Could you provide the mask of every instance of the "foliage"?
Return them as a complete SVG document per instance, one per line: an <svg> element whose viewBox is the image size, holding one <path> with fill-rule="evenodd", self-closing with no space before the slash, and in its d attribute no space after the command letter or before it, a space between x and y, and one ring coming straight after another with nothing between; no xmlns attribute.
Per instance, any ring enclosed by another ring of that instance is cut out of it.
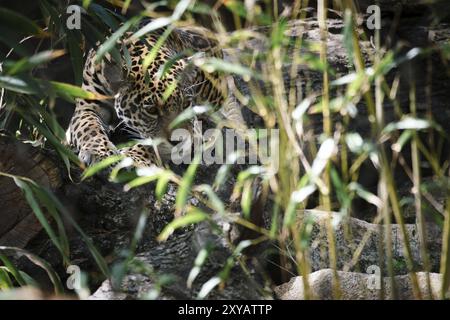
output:
<svg viewBox="0 0 450 320"><path fill-rule="evenodd" d="M228 59L199 59L197 65L204 70L242 78L249 85L250 93L244 97L241 92L233 92L238 99L264 120L265 128L280 129L278 171L273 161L248 168L240 173L232 196L240 201L243 216L236 219L229 210L228 199L220 199L215 192L226 177L230 165L223 165L209 185L196 185L194 181L198 164L195 160L181 177L166 168L149 168L139 171L128 181L120 180L120 171L132 164L122 157L115 156L85 169L83 178L87 179L105 168L113 167L110 181L123 182L125 191L156 181L156 195L161 200L170 181L179 185L176 201L176 217L160 234L157 241L165 241L176 229L200 222L215 223L208 213L187 204L190 196L196 197L214 211L258 232L260 237L237 244L222 271L203 285L198 298L206 298L215 287L226 284L231 267L240 264L246 247L265 240L276 242L282 255L294 261L296 274L305 276L310 272L307 261L309 246L308 219L302 219L306 208L313 207L324 212L338 212L343 221L354 215L352 203L358 198L376 207L375 221L405 225L398 185L395 180L395 170L399 167L410 173L411 183L417 192L413 194L419 222L427 212L425 197L434 197L422 185L421 163L427 163L432 170L432 181L443 181L448 189L448 161L441 162L439 145L449 136L430 118L420 118L413 98L408 108L398 108L395 121L383 123L383 103L400 104L391 93L394 89L385 77L415 57L416 50L399 55L400 50L377 47L374 56L367 59L362 55L359 42L364 36L355 25L356 13L348 0L343 2L342 13L345 17L344 40L348 52L350 69L349 74L340 74L327 62L327 42L310 43L299 37L288 37L289 20L305 18L306 12L301 10L303 1L293 1L293 11L282 17L257 3L250 11L242 1L226 1L225 10L231 12L236 29L227 33L217 13L205 3L186 0L159 4L144 1L146 8L140 12L128 13L130 1L116 2L114 6L105 1L72 1L82 9L82 29L67 29L66 2L54 0L39 0L40 12L32 19L8 9L0 8L0 42L12 50L1 58L0 130L14 133L17 139L56 150L69 171L75 166L82 166L71 150L66 146L64 130L56 111L64 99L73 105L75 98L106 99L81 89L83 56L86 49L100 42L99 59L108 52L116 59L121 59L116 43L126 31L132 30L137 38L157 29L195 24L197 15L210 15L213 33L218 36L223 47L245 48L248 41L262 41L268 49L252 54L231 55ZM51 240L69 265L69 244L61 219L68 219L69 214L56 196L27 179L1 174L15 180ZM146 298L156 298L164 285L170 283L170 279L135 260L134 256L148 213L143 212L124 262L110 267L89 239L72 219L72 223L82 235L104 276L116 278L117 284L130 268L157 279L158 289ZM0 290L8 290L15 286L34 285L34 281L11 263L5 254L18 251L46 270L54 285L56 293L62 293L63 289L57 274L41 259L20 249L0 247ZM253 224L249 216L253 194L252 185L256 180L269 190L272 206L270 231ZM441 272L444 276L443 288L448 289L450 282L450 203L448 199L438 213L444 231ZM317 90L308 82L299 100L295 80L299 66L306 66L321 75L321 89ZM69 59L73 73L65 82L49 80L44 73L48 65L61 59ZM367 190L358 180L365 162L373 162L380 177L378 193ZM188 287L192 284L213 249L204 247L199 253L188 279ZM370 126L369 135L364 136L351 129L350 122L365 115ZM330 267L337 270L332 219L328 225ZM321 117L322 135L316 135L308 128L317 114ZM282 68L288 61L293 78L287 87ZM415 277L410 248L406 245L407 268ZM448 46L420 53L426 55L442 49L442 59L448 58ZM412 166L401 160L401 150L409 150ZM323 33L327 15L319 15L319 24ZM398 264L392 256L388 257L389 270ZM149 16L154 19L138 28L140 21ZM367 115L360 114L362 104L367 105ZM187 118L196 115L191 110L181 116ZM411 97L416 96L415 87L411 85ZM440 141L427 144L431 136ZM407 245L406 230L401 228ZM254 68L259 62L264 67ZM170 9L161 13L161 8Z"/></svg>

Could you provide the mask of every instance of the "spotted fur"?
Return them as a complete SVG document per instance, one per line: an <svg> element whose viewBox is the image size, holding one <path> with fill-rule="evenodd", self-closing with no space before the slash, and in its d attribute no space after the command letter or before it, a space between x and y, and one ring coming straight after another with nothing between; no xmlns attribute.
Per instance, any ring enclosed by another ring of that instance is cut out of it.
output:
<svg viewBox="0 0 450 320"><path fill-rule="evenodd" d="M142 39L131 39L131 33L127 34L117 43L123 60L117 63L109 53L98 63L96 57L97 52L94 48L88 53L83 74L83 89L111 98L103 100L95 100L77 99L76 108L69 127L69 141L85 164L90 164L115 154L123 153L131 157L139 165L148 165L155 162L155 153L153 148L140 145L118 150L109 138L111 129L121 124L136 138L142 139L151 138L159 138L167 140L170 136L169 124L181 112L193 104L208 103L219 107L223 102L225 86L216 75L205 73L191 64L191 58L196 52L208 56L221 57L221 51L217 46L215 41L204 36L196 29L173 29L146 69L143 63L165 30L161 30L147 35ZM161 77L161 71L165 66L167 70ZM159 152L165 154L164 148L160 148Z"/></svg>

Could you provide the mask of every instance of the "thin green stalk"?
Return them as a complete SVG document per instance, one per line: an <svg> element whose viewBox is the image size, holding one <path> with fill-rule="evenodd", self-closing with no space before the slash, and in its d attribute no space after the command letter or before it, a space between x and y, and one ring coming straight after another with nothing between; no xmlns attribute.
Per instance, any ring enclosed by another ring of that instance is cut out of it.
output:
<svg viewBox="0 0 450 320"><path fill-rule="evenodd" d="M383 171L389 197L392 209L396 222L399 226L403 240L403 248L408 268L411 278L415 297L420 300L421 296L417 276L414 270L414 262L412 258L412 255L410 243L401 211L394 180L391 171L389 167L389 162L385 151L383 147L381 147L381 166L384 167Z"/></svg>
<svg viewBox="0 0 450 320"><path fill-rule="evenodd" d="M318 0L318 22L321 36L320 57L321 62L325 67L323 73L322 107L323 125L323 131L327 137L332 137L332 123L329 105L330 96L329 93L329 77L327 65L327 42L328 38L327 25L327 13L328 5L327 0ZM333 271L333 292L334 298L339 299L341 296L340 287L337 269L337 255L334 231L332 224L330 190L331 190L330 171L330 163L328 163L324 173L324 180L326 187L326 192L322 191L321 196L325 211L329 213L327 221L327 238L329 242L329 256L330 266Z"/></svg>
<svg viewBox="0 0 450 320"><path fill-rule="evenodd" d="M425 219L422 210L422 202L420 188L421 181L420 180L420 156L418 150L418 143L417 145L418 136L416 131L414 131L411 146L411 151L413 175L413 191L416 216L416 222L419 234L420 250L423 263L426 274L427 292L428 298L432 300L431 283L429 273L431 269L427 248L426 240L427 238L425 224ZM413 118L417 116L416 107L416 97L415 82L411 80L410 101L410 107Z"/></svg>
<svg viewBox="0 0 450 320"><path fill-rule="evenodd" d="M386 258L387 269L390 281L392 299L396 299L398 295L396 284L395 285L393 262L392 236L391 217L389 207L388 194L386 186L385 174L382 174L379 181L378 190L379 196L383 204L382 208L378 208L378 216L383 217L384 227L384 243L379 246L385 248L387 260ZM376 112L377 128L384 128L384 121L383 106L384 96L382 88L382 76L378 75L375 80L375 104ZM380 52L381 48L380 39L380 31L376 29L375 36L376 53L375 60L375 64L379 64L381 60ZM384 268L384 257L380 254L380 265L383 270ZM381 132L376 132L378 136ZM381 237L379 242L383 241Z"/></svg>
<svg viewBox="0 0 450 320"><path fill-rule="evenodd" d="M447 194L446 209L445 221L444 226L443 235L442 248L441 261L440 272L443 276L442 284L441 289L441 299L448 299L447 293L450 287L450 194Z"/></svg>
<svg viewBox="0 0 450 320"><path fill-rule="evenodd" d="M382 173L384 177L384 181L387 186L387 190L396 222L400 227L401 232L404 242L404 251L413 286L413 290L416 297L420 299L421 296L416 273L414 271L414 263L412 257L410 245L398 199L394 181L385 148L380 145L380 164L383 169ZM368 109L369 121L371 124L372 136L376 136L379 131L378 124L376 120L376 106L371 91L369 90L364 93L364 98ZM355 29L353 31L353 45L355 61L357 72L364 72L365 68L365 64L359 43L359 39ZM355 13L353 2L352 0L345 0L345 7Z"/></svg>

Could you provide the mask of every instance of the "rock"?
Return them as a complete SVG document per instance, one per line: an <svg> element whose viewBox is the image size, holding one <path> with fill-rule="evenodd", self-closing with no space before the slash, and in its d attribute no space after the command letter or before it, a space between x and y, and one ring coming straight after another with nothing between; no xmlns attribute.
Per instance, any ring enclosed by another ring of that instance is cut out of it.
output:
<svg viewBox="0 0 450 320"><path fill-rule="evenodd" d="M88 299L91 300L126 300L127 296L125 293L118 292L113 290L111 286L109 281L105 280L102 284Z"/></svg>
<svg viewBox="0 0 450 320"><path fill-rule="evenodd" d="M371 265L379 266L381 262L379 253L382 250L381 245L385 246L384 231L383 225L369 223L355 218L345 219L337 213L332 213L331 217L335 232L335 238L337 253L337 264L339 270L350 271L365 271ZM311 241L310 256L310 264L313 271L330 267L328 257L328 242L326 234L326 228L328 217L326 213L312 210L305 213L306 221L311 221L313 228L310 237ZM396 274L405 274L408 272L407 263L404 251L404 242L399 224L391 225L392 252L394 261L394 270ZM427 247L430 254L431 270L438 271L440 266L441 240L442 238L440 228L432 224L426 226L427 230ZM406 224L405 228L410 243L411 253L416 270L423 270L423 264L420 252L420 247L419 236L416 224ZM360 250L359 259L353 259L359 249ZM381 258L386 262L386 257L384 254ZM357 261L356 265L351 261Z"/></svg>
<svg viewBox="0 0 450 320"><path fill-rule="evenodd" d="M339 278L341 299L346 300L375 300L392 299L392 290L390 278L388 277L381 278L374 275L350 272L338 271L337 273ZM327 300L334 299L333 288L334 277L332 269L325 269L309 274L308 279L311 294L313 299ZM305 294L303 277L294 277L290 281L275 288L275 292L278 298L282 300L305 300ZM400 275L394 277L395 284L398 294L397 298L403 300L410 300L415 299L411 280L409 275ZM432 297L434 299L440 299L442 280L442 275L435 273L429 273ZM420 291L424 299L428 297L427 275L423 272L416 273L418 280ZM384 288L384 297L382 296L381 283Z"/></svg>

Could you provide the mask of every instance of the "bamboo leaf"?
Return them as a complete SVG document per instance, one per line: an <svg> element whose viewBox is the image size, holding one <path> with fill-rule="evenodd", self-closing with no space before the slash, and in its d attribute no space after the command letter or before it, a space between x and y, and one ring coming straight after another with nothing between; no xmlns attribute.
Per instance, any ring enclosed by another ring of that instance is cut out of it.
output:
<svg viewBox="0 0 450 320"><path fill-rule="evenodd" d="M65 50L47 50L49 51L44 51L36 54L30 57L26 57L16 62L5 61L4 65L5 69L5 74L12 75L29 70L41 64L44 64L65 54Z"/></svg>
<svg viewBox="0 0 450 320"><path fill-rule="evenodd" d="M91 100L102 100L109 99L109 97L87 91L78 86L60 82L55 81L51 81L51 86L54 91L58 95L71 101L75 98L79 98Z"/></svg>
<svg viewBox="0 0 450 320"><path fill-rule="evenodd" d="M7 270L6 269L6 268L0 266L0 291L3 290L5 290L12 289L14 286Z"/></svg>
<svg viewBox="0 0 450 320"><path fill-rule="evenodd" d="M85 170L82 176L82 180L86 180L87 178L91 177L97 173L124 159L126 157L123 155L114 155L102 160L101 161L90 166Z"/></svg>
<svg viewBox="0 0 450 320"><path fill-rule="evenodd" d="M64 291L60 278L51 266L51 265L44 260L30 252L26 250L15 247L0 246L0 252L14 252L27 257L30 261L44 270L45 270L54 287L55 295L59 295L64 293Z"/></svg>
<svg viewBox="0 0 450 320"><path fill-rule="evenodd" d="M198 298L200 299L202 299L206 298L209 293L217 286L222 282L221 278L217 276L212 278L205 283L203 285L199 293L198 294Z"/></svg>
<svg viewBox="0 0 450 320"><path fill-rule="evenodd" d="M27 36L33 35L40 36L47 36L48 34L34 22L28 18L14 11L4 8L0 8L0 19L1 23L9 28L16 33L20 33Z"/></svg>
<svg viewBox="0 0 450 320"><path fill-rule="evenodd" d="M31 86L25 81L19 78L8 76L0 76L0 87L1 87L7 90L13 91L18 93L31 94L35 94L38 92Z"/></svg>
<svg viewBox="0 0 450 320"><path fill-rule="evenodd" d="M201 222L208 219L208 215L199 209L195 208L191 208L186 215L182 216L176 218L166 226L157 238L159 242L166 241L171 234L176 230L187 226L193 224Z"/></svg>
<svg viewBox="0 0 450 320"><path fill-rule="evenodd" d="M155 193L157 200L161 201L163 197L166 192L168 185L169 182L173 175L171 171L164 171L164 172L160 174L155 190Z"/></svg>
<svg viewBox="0 0 450 320"><path fill-rule="evenodd" d="M13 276L19 285L22 286L26 285L26 282L22 276L20 272L11 262L4 254L0 254L0 259L4 265Z"/></svg>
<svg viewBox="0 0 450 320"><path fill-rule="evenodd" d="M18 187L22 190L28 203L30 207L33 211L36 217L48 235L52 242L61 254L66 262L68 260L67 253L60 239L49 223L48 219L42 210L34 194L32 189L29 184L25 181L17 177L13 177L14 181Z"/></svg>
<svg viewBox="0 0 450 320"><path fill-rule="evenodd" d="M197 187L198 191L206 193L211 204L214 210L215 210L220 214L225 214L225 207L221 199L219 198L210 185L209 185L204 184Z"/></svg>
<svg viewBox="0 0 450 320"><path fill-rule="evenodd" d="M79 32L75 32L72 30L67 30L67 43L73 70L75 83L78 87L82 85L83 71L83 53L82 49L80 45L81 41L81 37Z"/></svg>
<svg viewBox="0 0 450 320"><path fill-rule="evenodd" d="M204 265L207 260L207 258L211 249L209 247L205 248L202 248L199 252L194 262L194 266L191 270L188 276L187 283L187 288L191 288L193 283L200 272L201 271L201 267Z"/></svg>
<svg viewBox="0 0 450 320"><path fill-rule="evenodd" d="M160 178L160 177L164 172L164 170L156 166L152 166L150 167L142 168L138 168L136 171L138 177L127 183L124 187L124 191L129 191L130 189L138 187L147 184L156 180Z"/></svg>
<svg viewBox="0 0 450 320"><path fill-rule="evenodd" d="M187 200L195 175L198 166L200 161L200 155L196 154L192 162L189 166L185 174L184 175L179 187L176 198L175 206L176 210L176 214L180 214L182 212Z"/></svg>
<svg viewBox="0 0 450 320"><path fill-rule="evenodd" d="M252 201L252 182L251 180L247 180L244 184L242 192L241 201L241 207L245 218L248 219L250 218L250 214Z"/></svg>
<svg viewBox="0 0 450 320"><path fill-rule="evenodd" d="M116 31L101 45L97 51L96 56L96 61L98 62L102 60L104 56L114 48L120 39L128 30L139 22L142 18L141 16L137 16L125 22L117 31ZM117 61L115 62L119 62L121 61Z"/></svg>
<svg viewBox="0 0 450 320"><path fill-rule="evenodd" d="M80 98L92 100L100 100L109 99L109 97L87 91L78 86L73 85L71 84L54 81L49 82L39 79L23 77L4 76L0 76L0 86L8 90L19 93L32 94L47 95L49 92L73 102L75 98Z"/></svg>

